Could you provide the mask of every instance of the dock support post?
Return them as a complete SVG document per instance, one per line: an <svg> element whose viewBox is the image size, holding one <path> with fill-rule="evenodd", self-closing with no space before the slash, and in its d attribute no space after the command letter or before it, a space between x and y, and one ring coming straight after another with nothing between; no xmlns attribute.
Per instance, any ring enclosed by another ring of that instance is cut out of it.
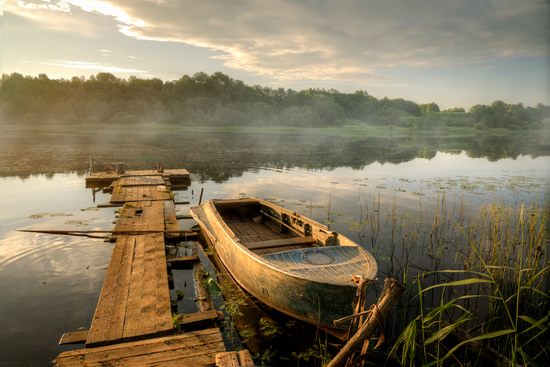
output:
<svg viewBox="0 0 550 367"><path fill-rule="evenodd" d="M95 171L93 156L90 153L90 169L89 167L90 174L93 174Z"/></svg>
<svg viewBox="0 0 550 367"><path fill-rule="evenodd" d="M118 162L116 163L115 172L118 174L124 174L125 172L125 166L123 162Z"/></svg>
<svg viewBox="0 0 550 367"><path fill-rule="evenodd" d="M199 205L201 204L203 195L204 188L201 188L201 189L198 205Z"/></svg>

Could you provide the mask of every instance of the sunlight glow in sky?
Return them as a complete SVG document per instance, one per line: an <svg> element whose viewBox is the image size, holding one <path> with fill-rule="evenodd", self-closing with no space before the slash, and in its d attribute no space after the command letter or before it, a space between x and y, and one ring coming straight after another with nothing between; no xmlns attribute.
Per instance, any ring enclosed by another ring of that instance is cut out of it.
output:
<svg viewBox="0 0 550 367"><path fill-rule="evenodd" d="M4 0L2 40L3 73L18 72L27 75L47 74L52 77L88 76L105 70L123 78L132 75L172 80L201 71L209 73L220 71L249 84L298 89L316 87L351 92L362 89L377 97L406 98L419 103L436 102L442 107L469 106L501 99L508 103L550 104L550 3L545 0L418 0L310 1L288 0L255 1L251 0L222 1L150 0L119 1L63 0Z"/></svg>

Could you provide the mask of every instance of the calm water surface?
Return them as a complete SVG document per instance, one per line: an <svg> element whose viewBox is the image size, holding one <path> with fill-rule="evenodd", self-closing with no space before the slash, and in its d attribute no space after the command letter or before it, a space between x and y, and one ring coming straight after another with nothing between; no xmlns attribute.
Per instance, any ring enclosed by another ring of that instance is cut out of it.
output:
<svg viewBox="0 0 550 367"><path fill-rule="evenodd" d="M192 161L197 174L188 190L177 192L177 198L197 204L199 189L204 188L204 199L236 197L250 195L265 198L312 217L362 244L376 255L380 265L380 280L386 274L395 272L392 257L399 258L402 254L392 253L386 245L390 235L384 225L395 209L403 218L430 217L442 202L452 211L463 210L467 216L475 216L490 202L514 207L523 203L542 207L548 202L550 189L550 156L533 157L523 155L490 161L486 158L471 158L464 152L456 154L437 152L428 158L411 158L400 163L378 162L356 165L333 164L325 168L307 168L308 164L288 164L262 160L239 166L236 170L226 167L228 174L213 176L207 173L214 167L224 169L217 158L208 157L203 163ZM63 229L111 229L115 209L93 209L95 204L108 201L108 195L98 193L94 204L91 191L84 188L84 176L74 173L0 178L0 333L0 365L46 365L61 351L73 347L59 347L57 343L62 333L89 326L109 261L113 245L98 239L17 232L19 228ZM382 229L375 239L370 231L369 214L378 213ZM420 269L429 268L433 264L420 252L409 259ZM193 223L189 220L180 222L183 227L190 227ZM453 254L449 254L448 263L453 264ZM178 211L186 212L189 207L179 207ZM183 156L180 166L186 166Z"/></svg>

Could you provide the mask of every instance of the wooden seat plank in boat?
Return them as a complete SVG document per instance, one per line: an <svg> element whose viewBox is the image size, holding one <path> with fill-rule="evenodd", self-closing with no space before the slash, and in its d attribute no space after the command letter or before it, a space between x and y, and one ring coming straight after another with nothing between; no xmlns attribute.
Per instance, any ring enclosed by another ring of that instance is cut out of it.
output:
<svg viewBox="0 0 550 367"><path fill-rule="evenodd" d="M116 243L98 303L86 342L86 346L102 345L140 337L146 335L161 334L173 330L168 285L163 233L156 234L135 236L119 236Z"/></svg>
<svg viewBox="0 0 550 367"><path fill-rule="evenodd" d="M313 238L308 236L309 237L296 237L284 238L272 240L253 242L246 243L245 247L251 250L265 249L270 248L275 248L292 246L303 245L311 245L317 243Z"/></svg>
<svg viewBox="0 0 550 367"><path fill-rule="evenodd" d="M289 233L276 233L263 223L256 223L251 220L239 220L229 223L228 225L233 232L240 238L243 243L248 242L254 242L272 240L272 239L287 238L293 236Z"/></svg>

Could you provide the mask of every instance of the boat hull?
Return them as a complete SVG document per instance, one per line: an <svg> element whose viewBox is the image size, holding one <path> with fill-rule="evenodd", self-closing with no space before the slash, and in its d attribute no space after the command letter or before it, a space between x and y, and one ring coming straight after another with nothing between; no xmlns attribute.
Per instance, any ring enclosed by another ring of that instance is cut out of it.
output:
<svg viewBox="0 0 550 367"><path fill-rule="evenodd" d="M262 302L271 307L288 315L307 322L340 336L348 329L346 324L335 326L332 321L353 314L353 305L357 290L357 285L350 280L349 285L335 284L324 282L317 282L292 275L271 266L267 266L260 256L254 254L239 243L227 227L218 213L213 202L202 205L202 212L194 208L191 212L213 245L221 261L238 284L247 291Z"/></svg>

